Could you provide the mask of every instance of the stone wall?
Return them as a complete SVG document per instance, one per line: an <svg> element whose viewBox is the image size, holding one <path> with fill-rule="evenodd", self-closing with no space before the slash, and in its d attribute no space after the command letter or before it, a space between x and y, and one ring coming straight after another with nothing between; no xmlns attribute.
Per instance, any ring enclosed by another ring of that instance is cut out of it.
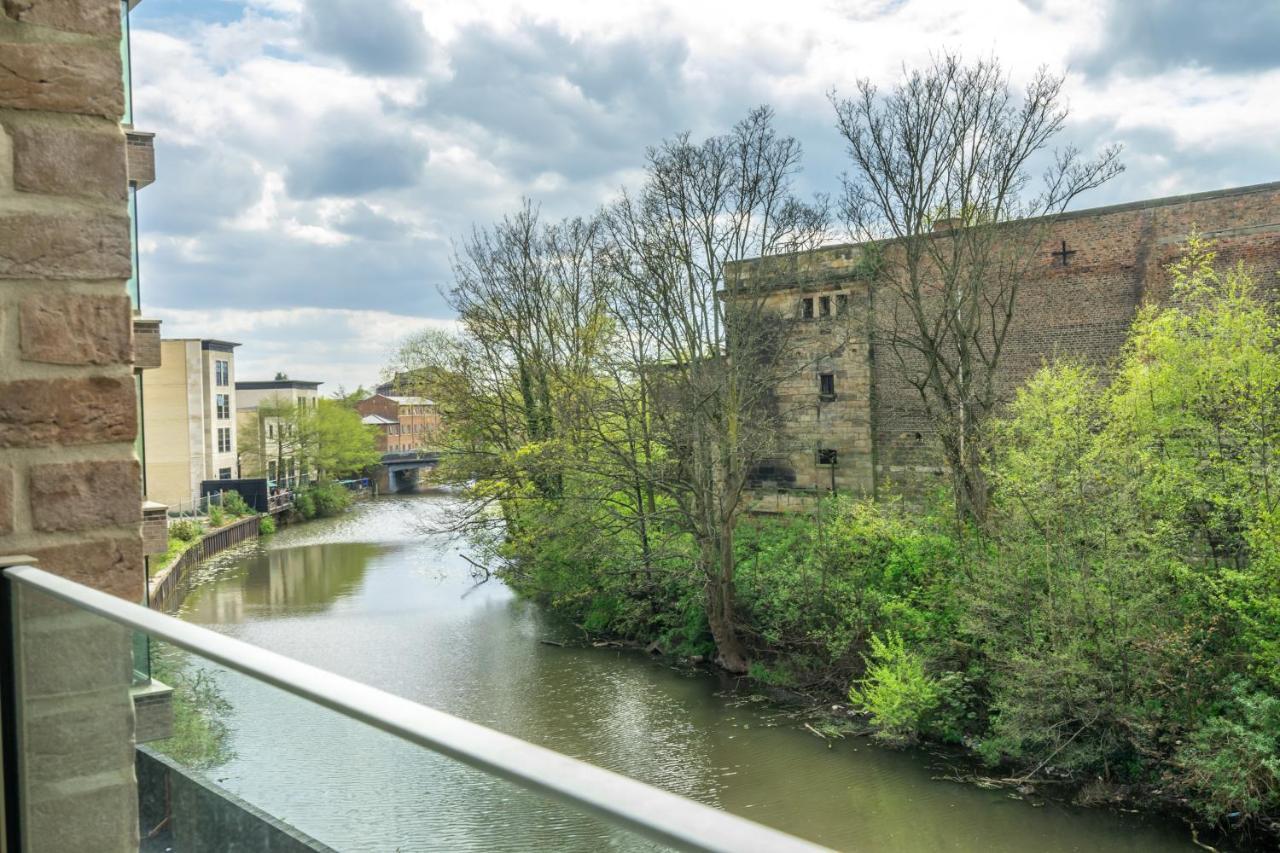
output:
<svg viewBox="0 0 1280 853"><path fill-rule="evenodd" d="M942 457L917 391L905 381L880 331L896 317L891 293L867 281L861 246L836 246L798 256L784 284L765 283L777 293L770 298L776 311L794 320L798 373L779 388L790 426L779 440L790 467L791 485L801 491L829 490L834 472L836 489L866 495L887 485L916 495L946 485ZM1280 263L1280 182L1068 213L1047 227L1031 277L1022 285L1002 364L1002 395L1006 400L1041 364L1063 356L1084 360L1104 371L1118 354L1140 304L1169 298L1168 264L1177 258L1193 229L1216 241L1221 264L1243 261L1273 294ZM848 294L846 314L822 317L820 298ZM835 400L821 399L818 373L834 373ZM817 450L824 447L837 451L836 470L818 464ZM830 357L813 362L839 335L847 343ZM1050 251L1061 249L1064 240L1069 251L1066 265ZM812 318L807 317L806 300L813 300Z"/></svg>
<svg viewBox="0 0 1280 853"><path fill-rule="evenodd" d="M32 554L40 567L137 603L143 594L140 474L133 447L137 431L130 306L125 284L131 272L124 135L119 125L124 95L120 54L120 4L106 0L6 0L0 7L0 554ZM132 669L127 632L30 592L19 589L13 652L20 705L16 728L22 751L20 797L23 850L137 850L137 803L132 761L133 707L128 693Z"/></svg>
<svg viewBox="0 0 1280 853"><path fill-rule="evenodd" d="M4 3L0 23L0 303L0 553L28 553L38 558L41 567L136 602L143 597L140 474L133 447L137 429L133 378L131 310L124 285L131 272L130 231L126 200L125 139L118 123L123 107L119 5L103 0L22 0Z"/></svg>

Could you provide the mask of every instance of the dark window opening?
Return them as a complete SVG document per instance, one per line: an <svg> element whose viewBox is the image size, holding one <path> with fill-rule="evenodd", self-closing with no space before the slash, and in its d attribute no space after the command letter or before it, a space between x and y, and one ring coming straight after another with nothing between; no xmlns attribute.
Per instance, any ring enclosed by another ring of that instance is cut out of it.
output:
<svg viewBox="0 0 1280 853"><path fill-rule="evenodd" d="M831 298L828 296L822 296L819 300L819 312L821 317L829 317L831 314Z"/></svg>
<svg viewBox="0 0 1280 853"><path fill-rule="evenodd" d="M813 319L814 315L814 302L813 298L804 298L802 301L802 317L805 319Z"/></svg>
<svg viewBox="0 0 1280 853"><path fill-rule="evenodd" d="M219 479L228 480L232 478L232 473L231 468L220 468L218 474Z"/></svg>
<svg viewBox="0 0 1280 853"><path fill-rule="evenodd" d="M836 298L836 307L838 316L842 316L846 314L848 307L848 294L838 294Z"/></svg>
<svg viewBox="0 0 1280 853"><path fill-rule="evenodd" d="M837 465L838 453L836 449L828 448L820 448L817 452L817 464L827 466L833 466Z"/></svg>
<svg viewBox="0 0 1280 853"><path fill-rule="evenodd" d="M834 374L830 373L824 373L819 375L820 383L820 399L824 401L832 401L836 399L836 395L834 378Z"/></svg>

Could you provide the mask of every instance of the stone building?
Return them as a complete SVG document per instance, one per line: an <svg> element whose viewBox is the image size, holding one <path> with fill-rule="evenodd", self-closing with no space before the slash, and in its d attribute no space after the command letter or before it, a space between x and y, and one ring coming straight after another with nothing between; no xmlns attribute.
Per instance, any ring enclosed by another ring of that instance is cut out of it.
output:
<svg viewBox="0 0 1280 853"><path fill-rule="evenodd" d="M296 427L293 419L280 413L314 411L318 406L320 382L285 379L235 382L237 406L236 413L239 436L237 476L244 478L266 477L272 485L287 488L296 487L304 475L309 476L314 472L300 470L297 459L296 435L289 435Z"/></svg>
<svg viewBox="0 0 1280 853"><path fill-rule="evenodd" d="M129 183L143 184L142 166L126 157L126 92L122 45L129 3L47 1L4 3L0 15L0 280L0 556L0 567L25 562L133 602L143 601L142 478L135 445L138 434L134 314L128 285L133 275ZM4 616L21 625L12 674L24 710L19 720L7 719L24 753L0 755L6 768L14 768L20 791L0 791L0 819L21 821L24 850L137 850L139 839L134 773L130 638L126 632L43 596L21 593ZM19 814L3 813L15 801Z"/></svg>
<svg viewBox="0 0 1280 853"><path fill-rule="evenodd" d="M942 484L946 472L918 395L884 354L876 332L891 315L890 296L875 284L864 245L828 246L791 259L796 272L771 286L768 305L797 324L793 342L805 368L778 387L778 399L789 424L775 457L759 467L755 483L762 510L787 508L786 496L834 489L868 495L888 483L911 492ZM1280 266L1280 182L1082 210L1064 214L1052 223L1032 275L1022 284L1003 359L1002 382L1009 394L1047 360L1066 355L1104 367L1117 355L1139 306L1169 296L1167 265L1176 259L1192 230L1215 241L1221 263L1245 262L1263 283L1272 283Z"/></svg>
<svg viewBox="0 0 1280 853"><path fill-rule="evenodd" d="M143 422L147 437L146 476L149 497L174 509L190 509L200 498L202 481L235 478L237 465L236 393L234 351L238 343L206 339L166 339L161 342L161 366L149 372L143 388Z"/></svg>

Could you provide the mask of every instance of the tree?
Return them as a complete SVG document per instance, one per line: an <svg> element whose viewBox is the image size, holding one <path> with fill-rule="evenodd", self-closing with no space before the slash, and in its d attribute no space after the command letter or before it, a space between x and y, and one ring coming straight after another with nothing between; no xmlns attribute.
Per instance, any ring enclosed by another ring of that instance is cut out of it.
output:
<svg viewBox="0 0 1280 853"><path fill-rule="evenodd" d="M370 396L370 392L365 389L362 384L352 391L348 392L343 385L339 385L330 399L346 408L354 409L356 405Z"/></svg>
<svg viewBox="0 0 1280 853"><path fill-rule="evenodd" d="M785 376L804 369L805 359L791 345L788 321L770 301L770 282L795 270L794 253L819 244L827 224L825 203L804 204L791 191L802 153L798 141L775 133L770 109L761 106L727 133L695 144L686 132L647 152L646 182L637 195L627 195L606 211L604 222L610 245L609 273L615 280L610 306L621 344L611 355L626 364L616 388L643 387L628 407L647 433L622 435L628 452L615 454L620 461L633 460L632 474L671 501L668 518L697 542L697 567L705 585L706 611L721 666L733 672L746 672L748 652L736 626L734 534L745 507L744 494L751 468L774 450L781 425L774 389ZM631 452L637 438L664 446L666 463L657 465L651 451Z"/></svg>
<svg viewBox="0 0 1280 853"><path fill-rule="evenodd" d="M363 424L359 413L334 400L320 399L317 406L306 413L307 432L312 438L313 444L309 451L309 461L317 470L320 480L357 474L370 466L378 463L381 457L376 448L376 436L373 428Z"/></svg>
<svg viewBox="0 0 1280 853"><path fill-rule="evenodd" d="M844 182L844 211L854 239L867 243L878 267L875 337L902 376L916 390L936 433L950 471L959 518L984 521L989 492L981 463L988 441L986 426L1000 399L999 377L1006 339L1014 319L1020 286L1042 256L1042 244L1057 215L1082 193L1105 182L1122 171L1117 145L1088 160L1073 146L1050 152L1047 148L1063 128L1068 114L1062 94L1063 77L1039 70L1018 98L995 59L965 65L957 55L945 54L923 69L910 72L884 96L869 80L859 81L855 97L832 97L840 133L846 141L851 169ZM1043 162L1042 184L1033 189L1031 171Z"/></svg>

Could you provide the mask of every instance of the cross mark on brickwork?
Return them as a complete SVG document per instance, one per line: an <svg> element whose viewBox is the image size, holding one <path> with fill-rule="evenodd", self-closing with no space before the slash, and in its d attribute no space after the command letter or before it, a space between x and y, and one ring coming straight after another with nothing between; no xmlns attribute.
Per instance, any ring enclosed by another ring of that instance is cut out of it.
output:
<svg viewBox="0 0 1280 853"><path fill-rule="evenodd" d="M1072 255L1076 254L1076 250L1068 250L1066 240L1061 240L1061 250L1052 252L1051 255L1060 259L1061 265L1064 267L1068 266L1069 258Z"/></svg>

